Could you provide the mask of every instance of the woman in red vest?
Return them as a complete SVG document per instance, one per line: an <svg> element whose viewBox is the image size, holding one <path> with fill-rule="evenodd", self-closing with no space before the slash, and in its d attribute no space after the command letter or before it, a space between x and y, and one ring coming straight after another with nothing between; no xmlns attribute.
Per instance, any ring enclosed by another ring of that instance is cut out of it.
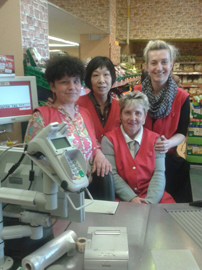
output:
<svg viewBox="0 0 202 270"><path fill-rule="evenodd" d="M54 106L50 107L45 106L36 108L29 122L25 137L25 142L27 143L42 129L49 124L53 122L66 122L68 125L68 130L67 135L73 147L80 149L84 156L88 167L88 173L97 171L97 175L102 175L107 174L111 169L111 165L101 152L100 148L97 144L94 128L89 111L82 107L76 104L81 92L81 82L84 78L85 70L83 63L77 58L68 56L66 57L61 57L55 58L49 61L46 69L45 76L50 86L54 96Z"/></svg>
<svg viewBox="0 0 202 270"><path fill-rule="evenodd" d="M116 77L114 66L110 59L107 57L97 56L92 59L88 64L86 69L85 82L86 86L91 90L89 94L80 97L76 103L86 108L90 111L91 117L95 127L96 137L99 143L103 135L103 134L113 129L114 127L119 125L118 119L119 115L119 105L117 100L111 97L110 92L111 88L115 81Z"/></svg>
<svg viewBox="0 0 202 270"><path fill-rule="evenodd" d="M159 134L158 134L143 127L149 107L148 97L140 91L136 91L127 94L121 98L119 102L120 106L120 120L121 126L105 134L101 142L102 150L106 157L112 165L112 172L114 180L115 190L117 197L124 201L128 201L138 203L152 204L161 203L175 203L173 199L165 190L165 154L155 150L155 145L160 141Z"/></svg>
<svg viewBox="0 0 202 270"><path fill-rule="evenodd" d="M189 163L185 161L182 157L178 156L176 149L179 144L185 139L189 122L190 107L189 94L177 86L170 75L177 53L177 49L173 46L161 40L157 40L153 41L149 41L144 51L145 63L145 68L149 75L144 80L141 85L134 87L134 90L139 90L146 94L149 100L150 106L145 123L145 127L152 131L156 132L161 135L161 141L157 142L155 146L155 150L166 154L166 189L174 198L178 202L192 202L192 195L189 174Z"/></svg>

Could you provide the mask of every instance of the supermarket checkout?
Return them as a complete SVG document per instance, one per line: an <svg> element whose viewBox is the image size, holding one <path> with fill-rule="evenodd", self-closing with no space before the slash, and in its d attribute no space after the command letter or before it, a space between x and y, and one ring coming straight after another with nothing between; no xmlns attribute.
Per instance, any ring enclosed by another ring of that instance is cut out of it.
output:
<svg viewBox="0 0 202 270"><path fill-rule="evenodd" d="M144 80L142 84L134 87L134 90L140 90L148 96L150 106L145 123L145 127L161 135L161 141L158 141L155 146L155 150L166 153L166 191L172 195L176 202L192 202L192 195L189 172L189 163L184 159L178 155L176 150L178 145L185 139L189 122L190 105L189 98L189 94L182 89L178 87L171 77L171 71L177 55L177 49L173 46L161 40L156 40L154 41L149 41L144 50L145 64L145 68L149 74Z"/></svg>
<svg viewBox="0 0 202 270"><path fill-rule="evenodd" d="M120 200L124 201L149 204L150 203L154 204L159 203L175 203L172 197L165 190L165 154L155 150L155 145L160 139L158 134L143 127L149 107L148 97L140 91L136 91L125 94L119 101L120 107L120 120L121 126L105 134L101 141L102 150L106 157L112 165L112 171L116 194Z"/></svg>
<svg viewBox="0 0 202 270"><path fill-rule="evenodd" d="M88 165L88 174L97 171L97 175L102 175L107 174L111 169L111 165L101 151L100 147L97 143L94 127L88 110L79 105L75 104L80 95L81 89L81 82L84 78L85 70L83 63L76 57L66 56L68 57L61 57L55 58L49 61L46 69L45 76L49 84L54 95L54 107L49 107L45 106L37 108L29 121L25 137L25 142L27 143L32 140L32 138L46 126L54 121L59 123L64 122L68 123L68 135L70 142L75 148L80 149L85 158L86 162Z"/></svg>

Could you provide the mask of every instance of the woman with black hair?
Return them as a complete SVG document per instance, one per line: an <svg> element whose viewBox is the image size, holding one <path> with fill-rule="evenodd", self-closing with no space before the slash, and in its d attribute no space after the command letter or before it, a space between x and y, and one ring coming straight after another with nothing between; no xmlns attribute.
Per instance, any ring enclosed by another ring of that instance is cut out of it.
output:
<svg viewBox="0 0 202 270"><path fill-rule="evenodd" d="M115 127L119 125L118 119L119 117L119 104L117 100L112 98L110 94L111 88L115 81L116 77L114 66L110 59L107 57L97 56L92 59L87 66L86 70L85 81L86 86L92 91L87 95L81 96L76 103L86 108L90 111L91 117L95 127L96 137L99 143L103 135L103 134L111 130Z"/></svg>

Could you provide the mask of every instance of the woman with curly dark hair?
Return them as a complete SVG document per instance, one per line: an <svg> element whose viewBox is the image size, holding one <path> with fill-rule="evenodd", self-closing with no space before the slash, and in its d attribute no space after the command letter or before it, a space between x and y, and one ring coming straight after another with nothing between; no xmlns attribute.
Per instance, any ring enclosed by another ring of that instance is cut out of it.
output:
<svg viewBox="0 0 202 270"><path fill-rule="evenodd" d="M52 58L48 63L46 69L45 76L49 84L54 96L53 106L51 107L44 106L36 108L29 122L25 137L25 142L27 143L41 130L50 123L55 122L66 122L68 125L68 129L67 134L72 146L80 150L84 156L87 164L88 164L88 174L97 170L97 175L102 175L107 174L111 168L110 164L101 152L100 147L97 143L94 128L89 111L81 106L75 104L80 95L81 89L81 82L83 81L85 73L85 68L82 62L78 58L70 56L64 57ZM91 168L91 164L93 164L93 168Z"/></svg>

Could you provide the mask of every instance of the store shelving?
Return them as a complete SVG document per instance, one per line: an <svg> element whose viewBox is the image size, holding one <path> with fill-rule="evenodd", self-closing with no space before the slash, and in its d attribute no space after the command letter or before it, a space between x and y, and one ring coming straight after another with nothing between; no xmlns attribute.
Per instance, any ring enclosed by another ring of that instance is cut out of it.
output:
<svg viewBox="0 0 202 270"><path fill-rule="evenodd" d="M202 93L202 62L190 61L192 62L185 62L175 63L174 67L173 74L177 75L180 77L181 81L182 88L184 88L189 93L191 97L195 95L201 95Z"/></svg>
<svg viewBox="0 0 202 270"><path fill-rule="evenodd" d="M202 137L189 137L188 135L187 142L188 146L187 151L187 158L186 156L187 161L191 162L192 163L202 163L202 151L201 153L202 146ZM195 151L191 149L197 149L196 152L193 152Z"/></svg>

